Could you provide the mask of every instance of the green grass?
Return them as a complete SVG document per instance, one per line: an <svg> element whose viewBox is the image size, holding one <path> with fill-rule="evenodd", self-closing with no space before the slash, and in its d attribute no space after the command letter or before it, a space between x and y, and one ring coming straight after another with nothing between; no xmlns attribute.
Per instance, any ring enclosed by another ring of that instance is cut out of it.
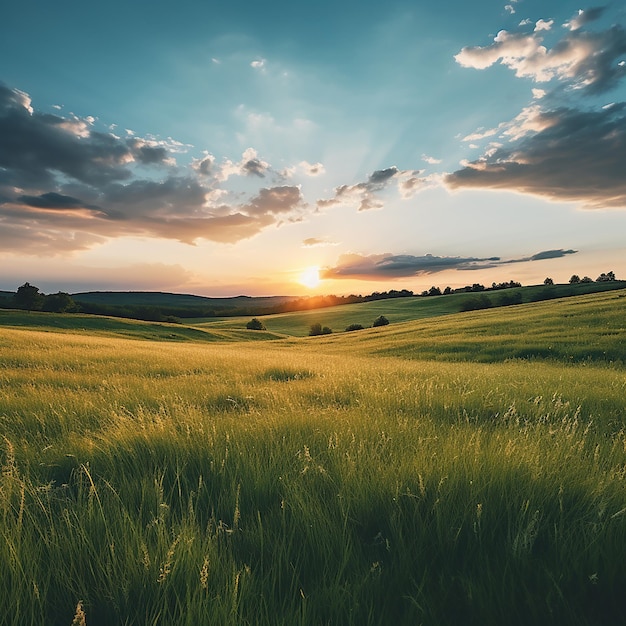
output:
<svg viewBox="0 0 626 626"><path fill-rule="evenodd" d="M625 623L626 463L624 337L624 300L618 292L413 322L327 337L239 343L156 341L62 330L27 329L37 316L25 314L23 328L0 325L0 623L70 626L80 601L88 624L242 624L423 625L492 624L616 625ZM525 341L553 351L516 356Z"/></svg>
<svg viewBox="0 0 626 626"><path fill-rule="evenodd" d="M443 296L396 298L296 312L262 316L262 321L268 330L280 334L301 337L307 336L311 325L315 323L330 327L335 333L342 332L351 324L360 324L365 327L371 327L375 319L381 315L387 317L392 324L459 313L463 305L481 293L458 293ZM623 294L626 282L622 281L601 283L583 283L575 285L534 286L503 290L483 292L496 306L501 297L510 297L514 294L521 293L524 303L529 303L548 294L553 298L615 290L620 288ZM243 329L251 317L236 317L234 318L216 318L190 319L185 322L205 328Z"/></svg>
<svg viewBox="0 0 626 626"><path fill-rule="evenodd" d="M513 359L536 360L550 360L567 363L604 362L626 364L626 291L620 290L582 296L459 314L349 333L343 335L311 338L317 348L323 345L325 350L349 351L362 354L396 356L413 359L494 362L501 362Z"/></svg>
<svg viewBox="0 0 626 626"><path fill-rule="evenodd" d="M155 341L214 342L277 339L278 335L268 332L251 333L239 328L228 329L191 327L186 325L143 321L104 316L31 312L15 310L0 310L0 328L5 327L29 329L38 329L49 332L69 332L92 336L127 337Z"/></svg>

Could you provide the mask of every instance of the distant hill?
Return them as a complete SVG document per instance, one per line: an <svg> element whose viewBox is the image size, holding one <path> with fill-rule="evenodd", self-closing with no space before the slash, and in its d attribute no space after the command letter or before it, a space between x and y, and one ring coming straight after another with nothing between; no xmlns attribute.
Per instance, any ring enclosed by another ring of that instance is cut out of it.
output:
<svg viewBox="0 0 626 626"><path fill-rule="evenodd" d="M153 292L131 291L126 292L108 291L94 291L75 293L70 295L75 301L110 306L134 306L196 308L200 307L218 309L244 308L248 307L263 308L281 304L297 299L297 296L284 296L254 297L241 295L234 297L219 298L199 296L188 294L179 294L163 292Z"/></svg>

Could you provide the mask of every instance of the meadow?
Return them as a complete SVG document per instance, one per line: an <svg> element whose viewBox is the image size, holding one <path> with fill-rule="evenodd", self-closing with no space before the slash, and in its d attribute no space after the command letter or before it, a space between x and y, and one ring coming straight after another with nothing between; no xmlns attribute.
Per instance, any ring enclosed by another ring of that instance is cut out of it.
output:
<svg viewBox="0 0 626 626"><path fill-rule="evenodd" d="M270 624L274 625L493 624L617 625L626 623L626 436L624 421L626 389L626 291L613 292L397 323L384 327L320 337L293 337L268 321L268 332L157 324L94 320L92 329L79 317L7 312L0 322L0 623L16 625ZM360 305L368 319L380 315L378 302Z"/></svg>

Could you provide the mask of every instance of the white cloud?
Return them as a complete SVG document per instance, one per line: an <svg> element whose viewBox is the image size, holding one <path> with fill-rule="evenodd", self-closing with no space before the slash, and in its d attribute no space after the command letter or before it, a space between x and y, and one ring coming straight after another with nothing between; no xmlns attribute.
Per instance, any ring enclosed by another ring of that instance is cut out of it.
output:
<svg viewBox="0 0 626 626"><path fill-rule="evenodd" d="M475 132L463 137L462 141L466 142L471 141L478 141L488 137L494 136L498 132L499 128L494 128L485 130L481 128Z"/></svg>
<svg viewBox="0 0 626 626"><path fill-rule="evenodd" d="M554 23L554 20L547 20L541 19L536 22L534 30L535 32L546 31L550 31Z"/></svg>
<svg viewBox="0 0 626 626"><path fill-rule="evenodd" d="M266 59L260 58L262 59L255 60L250 63L250 67L261 70L265 68L266 64Z"/></svg>
<svg viewBox="0 0 626 626"><path fill-rule="evenodd" d="M567 82L572 86L598 92L612 87L624 74L624 69L615 63L626 51L626 34L622 26L615 26L606 31L598 33L576 32L567 34L550 49L544 47L542 36L537 32L530 34L514 33L502 29L489 46L464 47L454 58L461 66L479 69L485 69L498 62L512 69L518 77L530 78L537 82L547 82L554 79ZM541 20L537 23L549 24Z"/></svg>

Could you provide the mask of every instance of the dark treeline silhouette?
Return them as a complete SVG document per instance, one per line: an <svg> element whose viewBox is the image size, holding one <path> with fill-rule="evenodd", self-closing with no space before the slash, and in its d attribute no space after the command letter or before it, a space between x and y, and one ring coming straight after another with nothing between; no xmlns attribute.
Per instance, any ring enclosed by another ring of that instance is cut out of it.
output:
<svg viewBox="0 0 626 626"><path fill-rule="evenodd" d="M413 292L406 289L372 293L368 295L351 295L343 296L329 295L295 298L272 305L258 304L251 297L249 303L241 305L216 304L212 307L192 305L182 306L156 305L107 304L82 300L79 298L73 299L69 294L61 292L49 295L42 294L37 287L25 282L14 295L7 292L0 296L0 308L15 308L23 310L58 312L77 312L95 315L101 315L161 322L179 322L183 319L212 317L257 316L314 309L393 298L414 296Z"/></svg>

